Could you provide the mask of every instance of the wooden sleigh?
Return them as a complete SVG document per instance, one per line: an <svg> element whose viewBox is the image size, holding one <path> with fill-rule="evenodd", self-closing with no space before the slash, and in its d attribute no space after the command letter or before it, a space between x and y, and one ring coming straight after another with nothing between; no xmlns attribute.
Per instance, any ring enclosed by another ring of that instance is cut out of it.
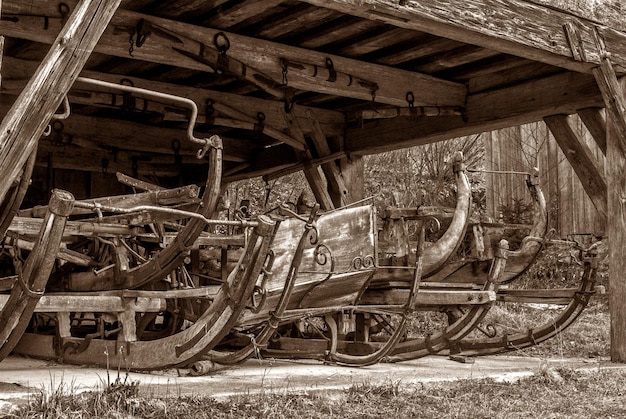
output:
<svg viewBox="0 0 626 419"><path fill-rule="evenodd" d="M233 222L246 230L245 236L223 238L210 234L206 227L227 222L209 219L216 211L221 184L222 146L220 137L196 138L193 132L197 110L195 104L187 99L137 88L83 78L83 82L170 102L190 109L188 139L203 146L197 157L207 160L209 169L202 197L195 185L169 190L131 180L132 186L147 188L145 193L80 201L62 197L72 203L57 209L59 199L53 199L48 206L21 211L18 217L13 216L24 195L32 167L30 160L2 205L2 226L7 232L5 246L12 254L18 273L2 282L9 293L3 300L3 358L12 350L18 353L84 364L108 365L112 363L132 369L152 369L189 363L214 346L227 334L254 293L256 283L269 262L269 246L274 236L276 223L265 216L250 222ZM200 246L223 246L234 242L243 249L234 270L217 281L200 281L199 273L189 274L186 263ZM55 258L63 263L53 271ZM21 264L22 253L32 254Z"/></svg>
<svg viewBox="0 0 626 419"><path fill-rule="evenodd" d="M221 147L217 136L210 151L210 169L203 198L194 200L193 188L150 192L129 196L75 202L72 214L81 219L69 221L61 235L66 248L55 247L53 254L66 262L50 276L49 291L42 295L33 310L36 315L15 349L16 353L60 360L70 363L102 365L117 365L132 369L155 369L190 363L220 341L229 331L252 296L258 279L267 263L270 244L274 236L275 222L265 217L246 224L249 229L237 267L221 283L205 285L193 281L185 266L185 261L195 246L213 244L221 245L224 241L205 232L206 226L224 222L207 218L215 211L219 190L221 166ZM41 220L34 217L16 217L9 228L9 237L15 232L16 248L28 248L28 230L32 224L41 224ZM36 208L22 214L33 216L48 208ZM193 301L206 300L199 310L193 307ZM97 217L86 217L85 209L96 211ZM189 205L197 207L196 211L181 210ZM26 312L22 316L23 322L31 319ZM166 200L172 205L158 205Z"/></svg>
<svg viewBox="0 0 626 419"><path fill-rule="evenodd" d="M436 341L445 342L454 338L459 338L472 331L472 325L479 321L495 298L495 288L502 272L505 260L500 259L494 268L493 280L483 285L483 289L466 292L447 289L425 290L421 287L423 277L444 266L446 259L454 253L464 235L471 205L470 187L459 156L456 167L458 194L457 204L449 227L439 240L428 248L424 247L424 229L420 237L416 258L412 259L414 266L403 269L403 274L410 273L410 278L402 282L402 289L397 293L396 283L399 277L397 267L375 266L373 260L364 265L369 273L362 282L348 282L351 291L337 301L335 294L320 287L319 297L304 304L300 298L297 306L291 303L292 309L286 309L288 304L281 299L276 312L270 312L266 327L259 333L250 333L242 339L248 343L246 348L227 355L212 353L210 359L215 362L228 363L234 359L241 360L240 354L278 357L315 358L344 365L369 365L387 358L399 348L406 347L405 329L412 313L417 310L432 310L442 305L455 305L462 304L476 307L475 311L467 314L464 320L445 330ZM372 246L362 254L378 251L377 236L369 220L366 229L347 229L351 233L338 238L350 254L354 254L355 246ZM338 225L354 223L358 212L364 213L359 218L372 220L372 216L362 212L372 210L364 208L340 211L334 216L340 221ZM301 267L297 273L298 281L306 282L306 276L313 272ZM374 330L383 331L386 337L381 341L373 339ZM322 216L319 227L321 232L325 232ZM429 340L422 342L425 347L430 347L433 343ZM393 281L384 275L392 272ZM326 248L338 249L334 243ZM274 337L270 336L269 329L274 329ZM268 316L266 310L259 318ZM284 289L291 289L291 284L287 284ZM363 260L358 256L355 260Z"/></svg>

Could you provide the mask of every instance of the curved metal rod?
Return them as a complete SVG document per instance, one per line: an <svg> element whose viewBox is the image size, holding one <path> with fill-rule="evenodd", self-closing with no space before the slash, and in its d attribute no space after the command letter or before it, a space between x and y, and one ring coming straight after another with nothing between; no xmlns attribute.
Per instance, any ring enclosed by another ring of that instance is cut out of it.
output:
<svg viewBox="0 0 626 419"><path fill-rule="evenodd" d="M210 147L215 147L217 139L213 136L209 138L198 138L194 135L194 131L198 113L198 108L196 104L193 100L187 98L150 90L133 86L118 84L90 78L82 77L78 77L76 81L87 84L136 94L147 98L163 100L177 104L187 108L191 111L189 119L189 124L187 130L187 136L189 140L202 146L197 155L199 159L203 158Z"/></svg>
<svg viewBox="0 0 626 419"><path fill-rule="evenodd" d="M75 207L92 210L100 215L103 212L108 212L124 214L134 213L143 211L148 212L155 212L172 215L179 216L183 218L192 218L200 221L207 225L219 225L245 227L255 227L259 225L257 221L239 220L228 220L210 219L196 212L187 211L174 208L163 207L150 205L141 205L125 208L103 205L99 203L93 203L82 201L75 203Z"/></svg>

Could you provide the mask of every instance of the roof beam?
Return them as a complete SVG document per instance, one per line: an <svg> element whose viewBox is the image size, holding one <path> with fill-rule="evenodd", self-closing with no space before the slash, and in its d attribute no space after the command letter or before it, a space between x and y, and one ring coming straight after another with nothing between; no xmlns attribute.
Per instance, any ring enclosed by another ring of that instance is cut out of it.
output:
<svg viewBox="0 0 626 419"><path fill-rule="evenodd" d="M419 101L418 106L464 106L467 91L464 85L413 72L346 58L225 32L216 29L198 26L119 9L97 45L94 51L115 56L142 60L213 73L212 67L189 56L207 53L214 57L216 50L212 43L216 34L223 32L231 44L226 54L232 61L248 66L248 77L254 71L267 77L280 89L283 78L282 58L291 62L304 64L304 69L289 68L287 78L289 87L304 90L406 107L406 93L411 90ZM16 0L4 1L3 14L5 18L0 22L0 34L45 43L51 43L60 29L62 19L55 5L48 2L26 3ZM140 47L133 47L132 58L129 54L129 40L141 18L150 22L153 32ZM333 69L328 68L329 58ZM330 75L334 70L336 77Z"/></svg>
<svg viewBox="0 0 626 419"><path fill-rule="evenodd" d="M593 77L578 73L564 73L498 90L469 96L465 115L459 116L421 117L416 119L411 117L401 117L371 121L346 129L346 153L371 154L474 134L540 120L545 116L557 114L571 114L582 108L603 106L603 100Z"/></svg>
<svg viewBox="0 0 626 419"><path fill-rule="evenodd" d="M226 92L222 92L126 76L83 70L81 76L105 81L113 83L121 83L122 79L132 82L133 86L169 94L185 97L195 102L198 108L199 122L204 122L207 114L207 103L211 101L226 104L244 113L250 118L255 118L262 112L265 124L277 130L286 131L288 127L284 117L285 109L283 102L242 96ZM345 115L341 112L316 108L294 105L290 113L298 120L301 127L306 135L314 135L313 128L309 122L312 115L326 136L336 136L343 135L345 124ZM4 61L3 75L4 87L3 94L19 94L23 86L23 81L29 78L39 63L5 56ZM71 103L90 104L103 107L114 106L110 99L108 101L101 98L95 93L86 94L94 87L78 83L73 86L69 99ZM187 111L177 116L182 120L187 120ZM171 117L175 117L173 110Z"/></svg>
<svg viewBox="0 0 626 419"><path fill-rule="evenodd" d="M601 61L594 43L593 31L595 26L606 41L607 49L612 55L613 62L621 67L620 72L626 71L626 33L600 25L596 22L544 5L522 0L467 0L461 2L454 0L423 1L373 0L299 0L307 3L399 27L421 31L513 55L577 71L588 72ZM574 41L585 51L584 61L576 61L563 25L572 21L580 28L580 38ZM596 13L603 13L597 8Z"/></svg>

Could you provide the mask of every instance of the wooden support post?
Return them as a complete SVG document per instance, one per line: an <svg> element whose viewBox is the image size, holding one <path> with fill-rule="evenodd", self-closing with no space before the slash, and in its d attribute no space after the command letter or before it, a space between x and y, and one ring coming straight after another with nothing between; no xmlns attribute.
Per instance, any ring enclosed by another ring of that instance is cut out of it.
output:
<svg viewBox="0 0 626 419"><path fill-rule="evenodd" d="M365 198L364 171L365 169L364 160L362 156L353 155L348 158L343 158L339 161L340 165L340 172L343 178L348 191L349 201L348 203L356 202Z"/></svg>
<svg viewBox="0 0 626 419"><path fill-rule="evenodd" d="M0 88L2 84L2 71L1 73L3 59L3 55L5 38L4 36L0 36ZM2 4L2 0L0 0L0 15L1 17Z"/></svg>
<svg viewBox="0 0 626 419"><path fill-rule="evenodd" d="M580 180L584 189L598 212L601 219L601 224L605 226L607 215L607 187L603 172L597 163L594 155L584 141L582 137L572 125L570 120L567 115L554 115L543 118L552 133L552 134Z"/></svg>
<svg viewBox="0 0 626 419"><path fill-rule="evenodd" d="M609 302L611 326L610 330L611 344L611 361L626 363L626 278L624 274L626 270L626 225L626 209L623 198L626 194L626 132L619 128L620 124L611 117L607 126L607 156L606 163L608 182L608 207L609 217L607 225L609 244ZM622 78L620 82L620 93L623 97L626 91L626 79Z"/></svg>
<svg viewBox="0 0 626 419"><path fill-rule="evenodd" d="M545 138L547 138L547 164L544 170L547 176L547 188L549 200L549 213L554 208L559 208L561 204L560 177L559 162L559 157L558 146L553 137L549 136L545 132ZM560 214L557 214L554 218L550 220L550 226L560 233L562 228L562 222ZM546 131L549 129L546 126Z"/></svg>
<svg viewBox="0 0 626 419"><path fill-rule="evenodd" d="M39 138L82 69L103 32L122 0L82 0L76 7L45 58L0 125L0 172L4 176L0 186L0 201L3 201L12 183L19 175L24 165L36 146Z"/></svg>
<svg viewBox="0 0 626 419"><path fill-rule="evenodd" d="M608 182L608 212L610 217L607 223L607 229L609 241L609 303L611 322L611 361L626 363L626 278L624 274L626 267L626 210L623 197L626 196L626 78L618 80L602 40L598 34L596 41L601 59L601 65L593 69L593 73L605 101L608 125L607 136L606 171Z"/></svg>

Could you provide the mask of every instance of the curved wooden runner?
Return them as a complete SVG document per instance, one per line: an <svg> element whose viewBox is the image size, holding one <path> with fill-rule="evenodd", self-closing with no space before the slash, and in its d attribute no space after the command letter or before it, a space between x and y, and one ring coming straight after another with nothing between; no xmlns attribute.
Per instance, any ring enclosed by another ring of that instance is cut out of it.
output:
<svg viewBox="0 0 626 419"><path fill-rule="evenodd" d="M437 353L449 347L472 331L483 318L491 307L492 303L488 303L473 306L469 308L455 321L440 331L428 336L407 340L398 344L392 353L387 359L390 362L396 362L415 359L431 354ZM483 287L483 291L496 291L502 278L506 263L506 258L505 253L509 245L503 240L500 244L501 251L496 254L487 280Z"/></svg>
<svg viewBox="0 0 626 419"><path fill-rule="evenodd" d="M399 324L395 326L395 330L384 344L378 349L371 353L363 355L356 355L341 353L337 350L338 336L337 324L332 316L326 316L328 325L331 332L331 346L326 357L329 361L333 362L339 365L352 366L366 366L375 364L379 362L395 349L399 342L404 336L405 329L409 319L409 314L415 309L416 299L422 274L424 263L424 252L425 230L422 225L420 233L416 252L418 256L415 265L414 274L406 304L402 308Z"/></svg>
<svg viewBox="0 0 626 419"><path fill-rule="evenodd" d="M250 235L247 246L236 267L214 295L211 304L201 316L189 327L172 335L149 341L124 340L124 331L120 332L117 340L68 337L59 338L35 334L25 334L16 349L16 353L52 359L60 358L63 362L88 365L112 366L134 370L148 370L187 365L201 358L224 338L235 324L239 316L252 296L257 279L264 268L275 231L275 223L266 217L261 217L258 225ZM69 294L78 299L80 293ZM129 321L130 328L134 328L134 321Z"/></svg>
<svg viewBox="0 0 626 419"><path fill-rule="evenodd" d="M242 349L234 351L226 349L222 352L214 351L209 357L214 363L229 364L240 362L252 355L259 355L260 350L266 351L268 342L278 329L308 317L324 316L337 310L336 306L353 305L358 299L374 271L375 237L374 211L371 205L338 210L322 215L313 223L313 212L308 220L292 217L281 222L271 249L275 257L271 276L264 284L264 301L256 309L246 310L238 322L236 330L245 334L248 340Z"/></svg>
<svg viewBox="0 0 626 419"><path fill-rule="evenodd" d="M462 355L470 356L495 354L503 352L518 350L537 345L563 331L575 321L585 309L594 293L595 281L597 270L597 258L594 254L584 258L584 269L579 287L574 290L565 290L570 296L570 301L558 316L537 327L529 328L525 332L510 333L505 330L500 331L497 336L471 339L465 338L456 344L455 351ZM548 295L554 295L561 290L547 289L533 291L544 291ZM519 290L521 294L525 290Z"/></svg>
<svg viewBox="0 0 626 419"><path fill-rule="evenodd" d="M24 263L10 294L0 313L0 360L2 360L11 352L22 336L30 320L37 303L42 296L56 257L60 244L67 217L72 211L74 198L70 193L56 189L52 195L48 210L33 249Z"/></svg>
<svg viewBox="0 0 626 419"><path fill-rule="evenodd" d="M222 140L216 135L206 140L209 150L209 170L203 195L195 213L202 217L191 218L184 227L171 242L154 254L146 261L128 269L110 269L99 271L92 271L83 273L80 279L83 287L80 291L100 291L122 289L135 289L164 278L182 264L188 251L206 227L206 223L201 218L208 218L215 212L220 194L222 169ZM94 210L99 210L98 206L94 205Z"/></svg>
<svg viewBox="0 0 626 419"><path fill-rule="evenodd" d="M527 270L535 261L543 247L543 242L548 232L548 215L546 201L536 177L529 177L526 184L534 200L533 219L533 225L528 235L523 240L519 249L515 251L508 251L506 268L501 279L502 283L509 283L517 278ZM476 260L469 258L462 260L449 262L438 272L428 279L433 282L481 283L486 280L491 260Z"/></svg>
<svg viewBox="0 0 626 419"><path fill-rule="evenodd" d="M244 361L256 353L260 347L264 347L275 332L279 325L280 320L288 306L295 285L303 255L304 250L306 245L312 241L314 245L318 237L311 237L318 235L315 232L314 220L320 205L316 205L316 207L311 211L302 236L299 241L289 268L288 274L282 291L278 301L272 310L267 315L267 319L259 332L255 336L250 338L250 343L237 351L231 352L210 351L207 358L213 362L225 365L232 365L240 363Z"/></svg>
<svg viewBox="0 0 626 419"><path fill-rule="evenodd" d="M422 278L429 277L445 267L448 260L457 250L464 239L470 216L472 200L470 183L463 162L462 154L458 153L455 157L454 171L457 189L457 200L450 224L443 235L436 242L425 247L422 257L423 265ZM391 281L403 281L410 282L413 277L413 270L416 257L414 253L408 255L409 262L406 267L394 266L379 266L374 275L371 282L370 287L384 286ZM430 216L426 213L418 217L426 219ZM403 221L404 217L397 221ZM437 214L431 217L436 218Z"/></svg>

